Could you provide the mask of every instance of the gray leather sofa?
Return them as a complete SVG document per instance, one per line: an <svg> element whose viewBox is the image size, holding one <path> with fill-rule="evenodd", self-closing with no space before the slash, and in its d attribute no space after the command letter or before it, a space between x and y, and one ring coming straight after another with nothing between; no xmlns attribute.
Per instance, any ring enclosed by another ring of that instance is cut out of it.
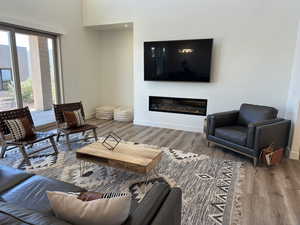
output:
<svg viewBox="0 0 300 225"><path fill-rule="evenodd" d="M4 166L0 166L0 225L70 225L68 222L60 220L54 216L45 193L47 190L52 191L77 192L84 191L82 188L63 182L45 177L27 173L23 171ZM167 224L174 225L181 225L181 190L177 188L172 188L168 185L164 183L160 183L153 186L151 190L145 196L141 203L133 202L130 215L124 225L163 225Z"/></svg>
<svg viewBox="0 0 300 225"><path fill-rule="evenodd" d="M237 110L212 114L207 116L207 135L208 143L212 142L217 145L231 150L252 158L255 166L259 157L260 153L263 148L267 147L273 143L276 148L287 148L290 133L291 121L280 118L277 118L278 110L272 107L247 104L242 104L239 111Z"/></svg>

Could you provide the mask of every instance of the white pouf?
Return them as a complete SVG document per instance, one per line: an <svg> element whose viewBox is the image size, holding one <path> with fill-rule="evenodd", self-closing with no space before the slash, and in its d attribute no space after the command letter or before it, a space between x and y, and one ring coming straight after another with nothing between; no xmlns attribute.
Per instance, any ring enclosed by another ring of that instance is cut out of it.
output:
<svg viewBox="0 0 300 225"><path fill-rule="evenodd" d="M118 121L127 122L132 122L133 120L133 111L130 107L126 107L122 106L124 107L118 107L114 109L114 120Z"/></svg>
<svg viewBox="0 0 300 225"><path fill-rule="evenodd" d="M113 118L114 111L114 107L110 106L100 106L102 107L97 107L96 110L96 118L99 119L108 120L112 120Z"/></svg>

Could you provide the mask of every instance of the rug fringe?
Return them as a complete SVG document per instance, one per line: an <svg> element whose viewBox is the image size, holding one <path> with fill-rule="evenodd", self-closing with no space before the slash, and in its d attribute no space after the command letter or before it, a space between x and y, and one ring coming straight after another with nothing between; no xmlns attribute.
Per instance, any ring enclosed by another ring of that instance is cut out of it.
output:
<svg viewBox="0 0 300 225"><path fill-rule="evenodd" d="M242 223L242 201L241 197L243 193L242 192L242 186L244 182L245 176L245 172L246 170L245 165L246 167L245 163L241 163L238 179L234 190L235 190L234 195L233 208L232 212L230 225L241 225Z"/></svg>

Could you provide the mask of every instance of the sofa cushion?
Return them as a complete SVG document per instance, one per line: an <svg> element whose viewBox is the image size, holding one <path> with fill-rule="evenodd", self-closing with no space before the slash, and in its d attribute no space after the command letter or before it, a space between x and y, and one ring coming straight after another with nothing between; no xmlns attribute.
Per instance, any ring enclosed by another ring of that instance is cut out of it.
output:
<svg viewBox="0 0 300 225"><path fill-rule="evenodd" d="M215 136L222 139L244 146L246 145L247 133L247 127L241 126L227 126L229 127L225 127L217 128L215 130Z"/></svg>
<svg viewBox="0 0 300 225"><path fill-rule="evenodd" d="M6 167L8 166L1 165L0 168L0 193L1 193L15 186L25 180L34 175L32 174L26 173L25 171L16 169L11 167ZM1 200L1 195L0 198Z"/></svg>
<svg viewBox="0 0 300 225"><path fill-rule="evenodd" d="M3 225L54 225L52 224L59 225L70 225L70 224L64 221L60 220L53 216L44 215L44 214L31 210L26 209L21 207L17 204L7 203L0 202L0 224Z"/></svg>
<svg viewBox="0 0 300 225"><path fill-rule="evenodd" d="M277 117L278 111L278 110L272 107L263 106L257 105L246 104L242 104L240 108L240 110L238 118L238 125L243 126L248 126L249 123L254 123L263 121L268 120L274 119Z"/></svg>
<svg viewBox="0 0 300 225"><path fill-rule="evenodd" d="M47 196L46 191L51 191L74 192L81 192L85 190L81 188L61 181L60 181L36 175L29 178L23 182L2 194L1 197L7 202L11 203L15 203L22 207L34 210L51 215L53 215Z"/></svg>

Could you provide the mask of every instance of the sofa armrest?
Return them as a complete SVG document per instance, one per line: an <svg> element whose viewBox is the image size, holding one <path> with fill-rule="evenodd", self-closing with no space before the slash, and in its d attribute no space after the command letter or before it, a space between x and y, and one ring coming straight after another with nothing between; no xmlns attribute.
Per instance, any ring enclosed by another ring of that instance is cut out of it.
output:
<svg viewBox="0 0 300 225"><path fill-rule="evenodd" d="M223 112L219 113L211 114L207 116L207 135L214 135L215 131L216 128L226 126L230 126L236 124L239 112L238 110L235 110L231 111Z"/></svg>
<svg viewBox="0 0 300 225"><path fill-rule="evenodd" d="M247 139L246 146L250 148L253 148L254 144L255 134L257 126L258 127L275 123L282 121L284 120L281 118L276 118L278 119L266 120L254 123L249 123L248 126Z"/></svg>
<svg viewBox="0 0 300 225"><path fill-rule="evenodd" d="M173 225L181 225L181 218L182 198L182 192L180 188L173 188L157 214L154 219L151 225L166 225L164 224Z"/></svg>
<svg viewBox="0 0 300 225"><path fill-rule="evenodd" d="M146 225L150 224L150 223L156 215L167 197L170 191L171 190L169 185L164 183L159 183L154 185L139 204L137 208L131 214L127 220L124 224L125 225Z"/></svg>
<svg viewBox="0 0 300 225"><path fill-rule="evenodd" d="M291 121L289 120L282 120L274 123L257 126L256 129L254 143L254 150L255 150L259 153L261 149L265 148L271 145L272 144L274 144L275 148L283 148L287 147L289 139L291 125Z"/></svg>

